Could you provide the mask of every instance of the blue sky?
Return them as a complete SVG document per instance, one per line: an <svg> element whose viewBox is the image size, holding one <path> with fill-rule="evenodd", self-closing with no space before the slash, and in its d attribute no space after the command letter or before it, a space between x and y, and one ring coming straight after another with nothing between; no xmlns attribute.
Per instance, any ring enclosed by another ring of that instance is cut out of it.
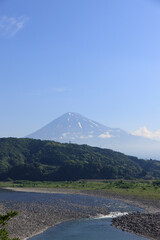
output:
<svg viewBox="0 0 160 240"><path fill-rule="evenodd" d="M127 131L132 132L144 126L149 129L151 134L160 130L160 7L159 1L153 0L60 0L0 0L0 137L6 137L11 136L22 137L33 132L66 112L76 112L110 127L118 127Z"/></svg>

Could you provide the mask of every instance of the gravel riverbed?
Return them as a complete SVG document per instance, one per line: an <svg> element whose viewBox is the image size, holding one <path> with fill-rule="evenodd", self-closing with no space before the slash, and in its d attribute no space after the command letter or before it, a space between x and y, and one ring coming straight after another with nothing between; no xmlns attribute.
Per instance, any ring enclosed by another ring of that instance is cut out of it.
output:
<svg viewBox="0 0 160 240"><path fill-rule="evenodd" d="M140 198L133 196L125 196L114 194L110 194L100 191L88 191L88 194L96 195L99 196L118 200L143 209L145 211L143 212L130 213L130 214L124 216L118 217L112 220L112 225L124 231L130 232L147 238L153 240L160 240L160 201L151 199Z"/></svg>
<svg viewBox="0 0 160 240"><path fill-rule="evenodd" d="M106 207L91 206L87 206L70 202L65 201L60 199L49 199L48 202L26 202L4 201L0 201L0 214L4 214L12 210L18 211L18 215L9 221L8 225L6 227L11 234L10 237L18 237L22 240L30 238L32 236L36 235L41 232L45 231L47 229L65 221L73 220L83 218L87 218L92 216L96 216L98 214L107 214L109 213Z"/></svg>
<svg viewBox="0 0 160 240"><path fill-rule="evenodd" d="M9 202L5 201L0 203L0 212L1 214L13 209L19 212L18 216L11 220L7 226L8 230L12 233L11 237L18 237L22 240L29 238L39 233L44 231L50 227L65 221L83 218L85 218L99 214L107 215L109 213L107 209L103 207L90 206L86 206L77 204L70 203L54 199L47 203L36 202L36 203L13 202ZM121 196L100 191L88 191L65 189L19 189L21 188L15 189L13 190L19 191L49 193L57 193L80 194L85 194L110 199L118 200L144 209L144 212L140 212L129 214L125 216L120 217L113 219L112 224L116 227L126 231L140 235L150 239L160 240L160 201L148 200L131 196Z"/></svg>
<svg viewBox="0 0 160 240"><path fill-rule="evenodd" d="M112 224L118 228L122 229L123 231L127 231L138 234L139 235L147 237L150 239L160 239L160 214L158 213L151 214L137 212L137 213L130 214L125 216L123 216L120 218L113 219Z"/></svg>

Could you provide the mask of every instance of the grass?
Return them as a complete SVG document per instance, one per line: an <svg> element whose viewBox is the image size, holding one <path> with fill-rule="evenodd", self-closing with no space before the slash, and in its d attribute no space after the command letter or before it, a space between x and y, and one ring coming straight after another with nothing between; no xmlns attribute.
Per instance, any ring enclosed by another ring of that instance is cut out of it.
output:
<svg viewBox="0 0 160 240"><path fill-rule="evenodd" d="M130 196L134 196L143 198L150 199L160 200L160 180L153 181L135 180L112 180L96 181L88 180L75 181L53 182L47 182L34 181L36 182L28 181L22 181L18 180L16 181L0 182L0 187L22 187L43 188L59 188L68 189L89 190L99 190L110 193L114 194Z"/></svg>

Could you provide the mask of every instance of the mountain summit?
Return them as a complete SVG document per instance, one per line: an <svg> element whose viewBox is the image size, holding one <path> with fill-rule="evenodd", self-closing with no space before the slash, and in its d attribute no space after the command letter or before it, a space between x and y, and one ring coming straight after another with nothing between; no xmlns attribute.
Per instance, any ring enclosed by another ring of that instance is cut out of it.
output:
<svg viewBox="0 0 160 240"><path fill-rule="evenodd" d="M115 129L107 127L101 124L87 118L77 113L69 112L56 119L39 130L33 133L28 136L30 138L45 140L53 140L63 142L71 142L69 141L84 143L84 139L100 138L101 139L112 138L113 136L113 131L116 136L121 132L122 133L123 131L119 129Z"/></svg>
<svg viewBox="0 0 160 240"><path fill-rule="evenodd" d="M124 152L126 154L130 154L145 158L156 158L160 159L160 143L158 142L147 139L140 137L134 136L131 134L118 128L111 128L89 119L77 113L69 112L65 114L54 120L45 126L33 133L27 136L29 138L45 140L52 140L63 143L68 143L70 142L80 144L87 144L91 146L95 146L99 147L108 148L118 151Z"/></svg>

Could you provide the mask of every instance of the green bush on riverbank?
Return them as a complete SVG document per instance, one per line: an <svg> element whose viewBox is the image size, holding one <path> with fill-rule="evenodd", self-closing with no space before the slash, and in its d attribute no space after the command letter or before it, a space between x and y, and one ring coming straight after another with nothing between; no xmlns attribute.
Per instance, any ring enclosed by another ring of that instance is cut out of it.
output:
<svg viewBox="0 0 160 240"><path fill-rule="evenodd" d="M9 233L4 226L7 225L9 220L14 217L19 213L15 211L10 211L6 214L2 215L0 213L0 240L21 240L18 238L12 238L14 239L9 238Z"/></svg>

